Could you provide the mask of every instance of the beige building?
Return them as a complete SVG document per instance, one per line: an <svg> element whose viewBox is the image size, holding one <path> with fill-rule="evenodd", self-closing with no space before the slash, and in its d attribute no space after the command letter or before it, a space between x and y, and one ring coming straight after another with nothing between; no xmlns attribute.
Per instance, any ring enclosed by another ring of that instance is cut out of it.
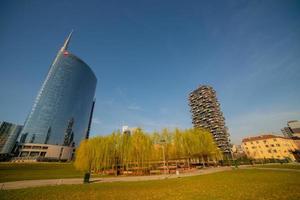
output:
<svg viewBox="0 0 300 200"><path fill-rule="evenodd" d="M23 162L30 161L28 162L37 161L70 161L73 157L75 151L75 147L63 146L59 145L41 144L26 143L19 146L19 153L18 157L15 158L11 161L18 162Z"/></svg>
<svg viewBox="0 0 300 200"><path fill-rule="evenodd" d="M288 158L294 161L295 161L295 157L293 156L292 152L298 149L297 145L295 143L292 139L274 135L269 134L267 135L263 135L254 137L244 138L241 145L247 157L255 159L284 159Z"/></svg>

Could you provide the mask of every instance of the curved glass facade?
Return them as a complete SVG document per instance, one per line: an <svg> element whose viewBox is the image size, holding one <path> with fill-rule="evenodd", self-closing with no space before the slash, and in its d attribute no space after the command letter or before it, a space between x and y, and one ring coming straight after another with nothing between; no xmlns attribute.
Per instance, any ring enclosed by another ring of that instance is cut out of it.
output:
<svg viewBox="0 0 300 200"><path fill-rule="evenodd" d="M69 146L74 145L78 145L81 139L85 138L87 133L90 115L93 103L96 87L97 79L90 67L77 57L63 49L58 53L37 96L31 111L26 121L21 134L22 141L19 142L28 143L55 144Z"/></svg>

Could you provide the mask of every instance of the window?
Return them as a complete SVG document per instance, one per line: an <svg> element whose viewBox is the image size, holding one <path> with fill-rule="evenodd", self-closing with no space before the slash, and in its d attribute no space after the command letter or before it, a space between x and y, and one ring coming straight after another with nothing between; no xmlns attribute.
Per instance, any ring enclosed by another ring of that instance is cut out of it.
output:
<svg viewBox="0 0 300 200"><path fill-rule="evenodd" d="M30 156L29 154L30 157L35 157L39 155L39 152L30 152Z"/></svg>
<svg viewBox="0 0 300 200"><path fill-rule="evenodd" d="M45 157L46 153L47 152L41 152L40 155L41 157Z"/></svg>
<svg viewBox="0 0 300 200"><path fill-rule="evenodd" d="M28 151L24 151L20 153L22 154L19 156L23 157L27 157L29 153Z"/></svg>
<svg viewBox="0 0 300 200"><path fill-rule="evenodd" d="M268 150L268 153L272 153L271 150Z"/></svg>
<svg viewBox="0 0 300 200"><path fill-rule="evenodd" d="M280 147L280 144L276 144L276 146Z"/></svg>
<svg viewBox="0 0 300 200"><path fill-rule="evenodd" d="M278 141L275 139L273 139L273 141Z"/></svg>
<svg viewBox="0 0 300 200"><path fill-rule="evenodd" d="M269 147L269 145L265 145L265 147Z"/></svg>
<svg viewBox="0 0 300 200"><path fill-rule="evenodd" d="M271 147L274 147L274 144L271 144Z"/></svg>
<svg viewBox="0 0 300 200"><path fill-rule="evenodd" d="M266 140L262 141L265 143L266 143Z"/></svg>
<svg viewBox="0 0 300 200"><path fill-rule="evenodd" d="M257 145L259 142L260 141L256 141Z"/></svg>
<svg viewBox="0 0 300 200"><path fill-rule="evenodd" d="M273 152L276 153L278 152L274 149Z"/></svg>

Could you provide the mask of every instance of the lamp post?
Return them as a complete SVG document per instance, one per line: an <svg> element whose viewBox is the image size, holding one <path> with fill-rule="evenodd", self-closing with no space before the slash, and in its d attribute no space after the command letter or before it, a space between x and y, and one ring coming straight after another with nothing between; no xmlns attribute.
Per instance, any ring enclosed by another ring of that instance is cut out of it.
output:
<svg viewBox="0 0 300 200"><path fill-rule="evenodd" d="M164 174L166 174L166 164L165 153L164 149L165 151L164 147L165 141L166 140L162 139L161 138L160 143L162 146L163 153L164 165Z"/></svg>

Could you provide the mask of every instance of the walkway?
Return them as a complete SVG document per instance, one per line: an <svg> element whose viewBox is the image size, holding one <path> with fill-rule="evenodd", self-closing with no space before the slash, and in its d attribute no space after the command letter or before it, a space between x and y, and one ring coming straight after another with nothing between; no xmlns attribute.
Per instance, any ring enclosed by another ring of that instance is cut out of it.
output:
<svg viewBox="0 0 300 200"><path fill-rule="evenodd" d="M159 180L175 178L186 177L200 175L209 174L219 172L232 170L232 167L217 167L215 168L208 168L195 171L189 173L185 173L178 175L174 174L162 175L140 176L127 176L100 178L91 178L90 181L92 183L119 182L142 181L155 180ZM0 186L1 190L20 189L24 188L33 187L60 185L83 184L83 178L70 178L66 179L56 179L34 180L29 180L9 182L0 183Z"/></svg>

